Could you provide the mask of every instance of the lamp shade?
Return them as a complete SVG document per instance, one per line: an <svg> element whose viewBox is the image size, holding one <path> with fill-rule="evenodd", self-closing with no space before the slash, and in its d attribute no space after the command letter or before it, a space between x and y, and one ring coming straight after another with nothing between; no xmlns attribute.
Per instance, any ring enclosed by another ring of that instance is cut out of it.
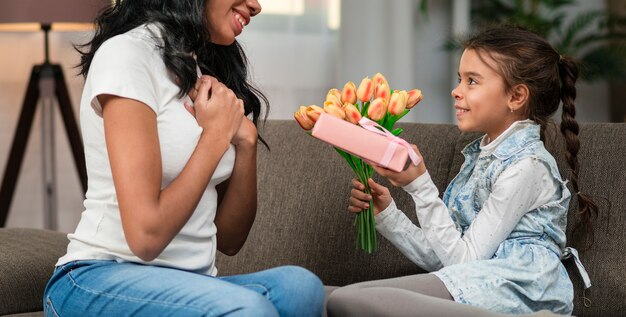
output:
<svg viewBox="0 0 626 317"><path fill-rule="evenodd" d="M89 23L93 22L98 12L107 6L111 6L112 0L0 0L0 23L39 23L43 24L60 23Z"/></svg>

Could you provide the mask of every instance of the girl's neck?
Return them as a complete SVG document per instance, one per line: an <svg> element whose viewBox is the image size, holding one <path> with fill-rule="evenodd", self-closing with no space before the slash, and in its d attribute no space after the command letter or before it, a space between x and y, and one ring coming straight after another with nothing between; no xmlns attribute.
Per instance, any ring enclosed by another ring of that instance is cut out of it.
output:
<svg viewBox="0 0 626 317"><path fill-rule="evenodd" d="M512 123L505 129L496 135L492 134L486 134L483 139L481 143L481 147L484 147L492 144L492 143L500 138L504 135L508 135L510 131L515 130L518 125L532 122L531 120L527 119L521 119L523 120L519 120Z"/></svg>

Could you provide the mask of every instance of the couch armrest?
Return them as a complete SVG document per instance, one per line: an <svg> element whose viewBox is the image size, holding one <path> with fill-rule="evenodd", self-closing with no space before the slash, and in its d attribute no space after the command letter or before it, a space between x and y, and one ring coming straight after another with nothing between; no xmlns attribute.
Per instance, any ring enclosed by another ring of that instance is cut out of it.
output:
<svg viewBox="0 0 626 317"><path fill-rule="evenodd" d="M0 234L0 316L10 314L38 311L43 309L42 305L44 288L54 269L54 265L60 256L65 253L68 242L66 234L52 231L37 229L11 228L1 228Z"/></svg>

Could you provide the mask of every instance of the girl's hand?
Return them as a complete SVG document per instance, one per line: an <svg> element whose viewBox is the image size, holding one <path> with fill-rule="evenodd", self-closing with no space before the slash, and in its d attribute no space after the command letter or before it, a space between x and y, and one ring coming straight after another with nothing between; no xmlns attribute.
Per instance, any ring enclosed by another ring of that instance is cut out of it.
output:
<svg viewBox="0 0 626 317"><path fill-rule="evenodd" d="M348 211L355 213L361 212L363 209L367 209L369 206L369 201L373 199L374 215L376 215L388 207L392 200L389 190L384 186L377 183L371 178L367 180L371 190L371 195L364 193L365 187L361 182L356 179L352 180L353 189L351 191L351 198L350 196Z"/></svg>
<svg viewBox="0 0 626 317"><path fill-rule="evenodd" d="M218 134L225 134L225 137L232 142L233 138L237 133L240 128L244 115L243 101L236 96L234 92L214 78L210 76L200 76L195 86L189 93L190 98L194 101L193 106L185 101L185 108L196 118L197 124L203 128L203 133Z"/></svg>
<svg viewBox="0 0 626 317"><path fill-rule="evenodd" d="M377 173L382 176L388 179L393 186L402 187L407 185L420 176L426 172L425 164L423 158L416 145L412 144L412 147L415 151L420 159L420 163L416 166L411 163L407 169L401 172L396 172L383 167L372 164L372 166Z"/></svg>

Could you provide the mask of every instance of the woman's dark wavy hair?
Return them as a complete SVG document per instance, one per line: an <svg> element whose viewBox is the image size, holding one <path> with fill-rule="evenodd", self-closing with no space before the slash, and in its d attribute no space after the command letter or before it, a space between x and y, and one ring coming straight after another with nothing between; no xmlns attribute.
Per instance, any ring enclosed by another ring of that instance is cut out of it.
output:
<svg viewBox="0 0 626 317"><path fill-rule="evenodd" d="M577 233L585 227L587 235L587 248L593 244L593 227L592 220L597 218L598 208L590 196L580 192L578 178L580 168L577 156L580 147L580 143L578 138L579 126L575 118L576 110L574 101L576 97L576 89L575 85L579 72L578 65L573 59L560 55L546 40L532 32L522 28L511 26L499 26L485 30L472 37L463 44L463 48L474 50L481 55L486 55L496 61L497 66L496 70L504 79L507 92L516 86L522 84L527 86L529 90L529 98L526 108L526 116L541 125L541 137L543 141L547 124L551 121L551 117L558 109L562 102L562 112L560 130L564 137L567 151L566 158L571 171L570 180L574 195L578 203L579 222L575 225L572 234L577 240L582 238Z"/></svg>
<svg viewBox="0 0 626 317"><path fill-rule="evenodd" d="M81 55L81 61L78 67L82 76L87 76L92 61L97 50L106 40L129 31L143 24L155 23L160 27L163 39L162 56L168 70L178 79L177 84L180 89L178 96L182 97L193 88L197 80L196 63L191 53L196 53L197 63L203 74L215 77L232 90L244 102L246 115L252 113L253 121L256 125L261 112L261 99L268 109L269 103L265 96L248 82L247 73L247 58L241 46L235 41L232 45L224 46L211 43L205 19L205 7L208 0L116 0L113 6L102 11L96 19L95 35L89 43L75 47Z"/></svg>

